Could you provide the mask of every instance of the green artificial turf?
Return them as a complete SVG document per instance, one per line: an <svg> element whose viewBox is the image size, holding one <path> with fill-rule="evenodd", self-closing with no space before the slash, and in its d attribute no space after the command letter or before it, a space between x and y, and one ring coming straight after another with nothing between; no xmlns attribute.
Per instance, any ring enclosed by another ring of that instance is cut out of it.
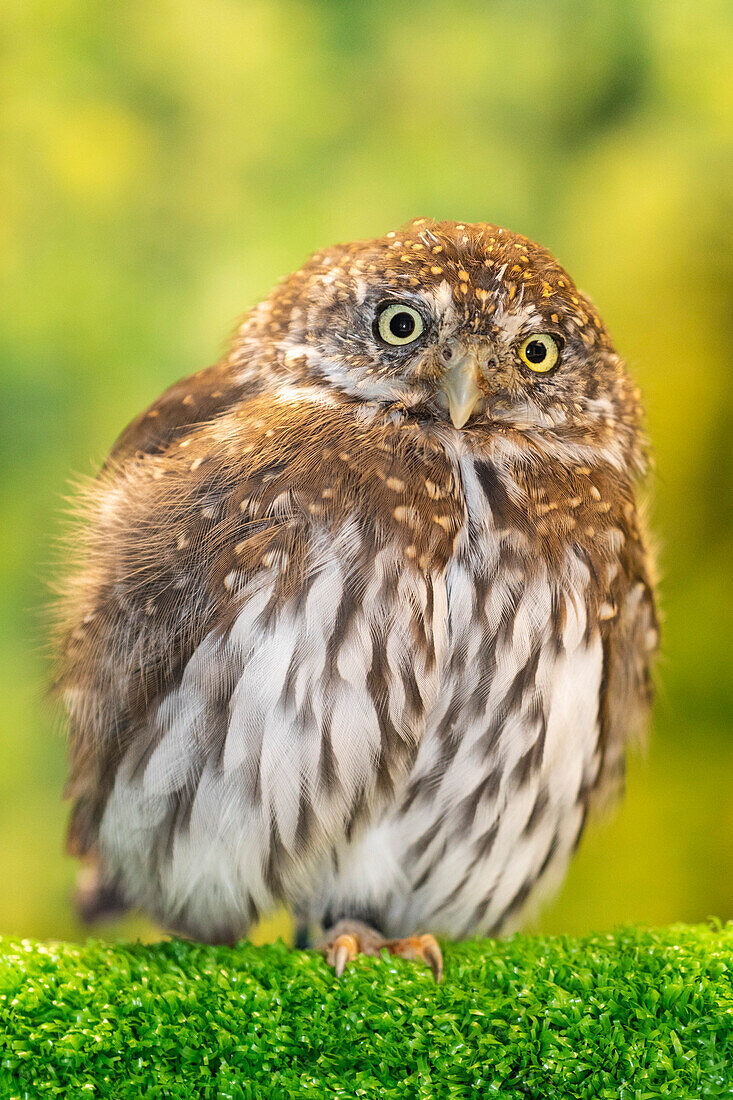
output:
<svg viewBox="0 0 733 1100"><path fill-rule="evenodd" d="M437 987L426 969L395 958L361 959L338 981L316 953L291 951L282 944L266 947L211 948L176 940L155 945L49 944L0 938L0 1097L201 1097L206 1098L331 1097L427 1098L477 1096L512 1098L672 1098L733 1097L733 924L722 928L677 926L660 930L629 929L583 938L517 936L508 940L445 945L446 977Z"/></svg>

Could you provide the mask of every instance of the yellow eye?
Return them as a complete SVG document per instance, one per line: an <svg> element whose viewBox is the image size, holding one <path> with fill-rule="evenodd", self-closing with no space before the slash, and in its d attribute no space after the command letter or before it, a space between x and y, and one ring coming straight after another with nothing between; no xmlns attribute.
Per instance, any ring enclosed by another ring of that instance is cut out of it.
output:
<svg viewBox="0 0 733 1100"><path fill-rule="evenodd" d="M421 315L413 308L403 303L393 303L386 306L379 314L377 320L377 332L383 342L395 346L408 344L416 340L423 333L424 325Z"/></svg>
<svg viewBox="0 0 733 1100"><path fill-rule="evenodd" d="M560 349L555 339L548 334L541 333L529 336L521 343L518 350L521 359L533 372L546 373L552 370L558 362Z"/></svg>

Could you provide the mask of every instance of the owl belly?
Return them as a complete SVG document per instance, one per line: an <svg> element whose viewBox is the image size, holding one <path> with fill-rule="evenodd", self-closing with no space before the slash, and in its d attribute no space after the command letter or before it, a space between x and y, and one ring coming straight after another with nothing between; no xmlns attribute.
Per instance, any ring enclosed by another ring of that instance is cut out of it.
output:
<svg viewBox="0 0 733 1100"><path fill-rule="evenodd" d="M456 937L497 931L510 925L540 883L559 879L576 844L584 821L586 799L599 767L599 704L603 659L599 633L587 630L584 592L588 572L583 562L569 558L561 574L550 575L546 565L514 553L508 557L500 549L492 555L456 558L445 573L445 646L437 701L428 714L424 734L411 772L393 805L356 843L337 851L319 897L320 918L353 913L371 918L389 935L405 935L422 928Z"/></svg>

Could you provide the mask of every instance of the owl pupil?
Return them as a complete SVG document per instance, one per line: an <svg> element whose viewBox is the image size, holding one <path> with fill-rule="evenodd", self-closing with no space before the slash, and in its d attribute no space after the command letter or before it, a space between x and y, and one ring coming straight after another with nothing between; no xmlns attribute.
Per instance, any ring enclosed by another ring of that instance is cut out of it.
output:
<svg viewBox="0 0 733 1100"><path fill-rule="evenodd" d="M408 312L401 312L396 314L390 319L389 326L390 331L395 338L403 339L408 337L414 332L415 326L415 320Z"/></svg>
<svg viewBox="0 0 733 1100"><path fill-rule="evenodd" d="M526 358L532 363L540 363L547 357L547 350L545 344L538 340L533 340L528 343L525 349Z"/></svg>

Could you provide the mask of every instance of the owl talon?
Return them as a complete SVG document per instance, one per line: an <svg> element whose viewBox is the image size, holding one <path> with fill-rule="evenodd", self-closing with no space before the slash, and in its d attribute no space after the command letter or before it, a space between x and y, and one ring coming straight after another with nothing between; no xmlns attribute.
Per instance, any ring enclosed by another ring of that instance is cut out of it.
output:
<svg viewBox="0 0 733 1100"><path fill-rule="evenodd" d="M430 968L436 984L441 981L443 970L443 962L442 953L438 944L434 937L428 933L420 937L422 947L420 955Z"/></svg>
<svg viewBox="0 0 733 1100"><path fill-rule="evenodd" d="M350 934L344 934L338 936L327 952L327 962L333 967L337 977L341 976L348 962L352 961L358 953L359 949L358 942L355 936Z"/></svg>
<svg viewBox="0 0 733 1100"><path fill-rule="evenodd" d="M377 956L384 948L391 954L410 960L420 959L429 967L436 983L441 981L443 970L443 960L441 950L436 940L431 934L388 940L364 923L356 920L339 922L327 935L319 948L325 956L328 965L332 967L337 977L341 976L348 963L352 962L359 954Z"/></svg>
<svg viewBox="0 0 733 1100"><path fill-rule="evenodd" d="M433 975L435 982L439 983L442 977L443 969L443 960L441 950L435 938L430 934L424 934L419 936L409 937L401 940L387 941L383 944L391 953L407 959L420 959L428 965Z"/></svg>

